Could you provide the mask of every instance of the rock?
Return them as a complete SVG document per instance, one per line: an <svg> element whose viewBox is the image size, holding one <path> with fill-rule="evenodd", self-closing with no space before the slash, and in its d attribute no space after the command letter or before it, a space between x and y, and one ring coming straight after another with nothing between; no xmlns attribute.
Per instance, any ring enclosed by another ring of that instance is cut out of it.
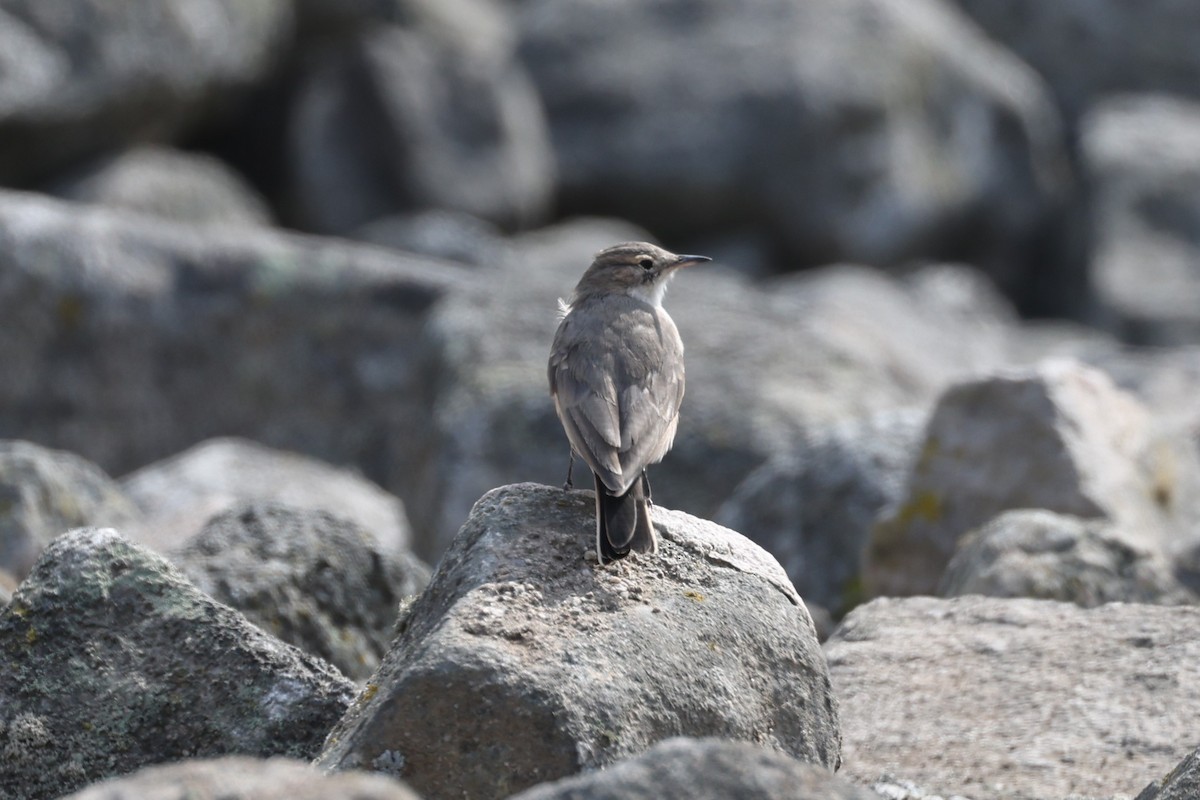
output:
<svg viewBox="0 0 1200 800"><path fill-rule="evenodd" d="M761 287L726 269L695 267L672 283L666 302L685 342L688 384L673 451L649 473L657 501L709 519L746 476L776 453L794 450L805 429L896 407L928 405L947 384L967 373L1004 362L1007 324L980 311L969 316L874 269L843 265L778 280ZM478 496L496 485L526 479L561 485L565 476L567 443L550 401L545 372L558 298L567 297L597 249L645 234L627 225L586 220L513 239L511 263L481 276L477 285L438 304L424 333L432 365L434 465L420 473L424 482L407 506L416 528L437 533L437 542L417 551L429 560L438 557Z"/></svg>
<svg viewBox="0 0 1200 800"><path fill-rule="evenodd" d="M513 36L499 7L490 0L456 0L450 3L404 2L404 25L374 25L356 34L348 43L325 49L309 66L298 90L289 130L289 160L301 225L317 232L343 234L385 215L436 208L465 212L506 227L526 226L545 217L554 188L554 162L541 106L533 86L513 55Z"/></svg>
<svg viewBox="0 0 1200 800"><path fill-rule="evenodd" d="M119 485L94 464L71 453L52 450L24 441L0 441L0 571L5 571L18 580L27 574L45 546L68 529L88 525L124 525L136 520L139 513Z"/></svg>
<svg viewBox="0 0 1200 800"><path fill-rule="evenodd" d="M0 569L0 610L10 602L12 595L15 591L19 583L16 578L6 571Z"/></svg>
<svg viewBox="0 0 1200 800"><path fill-rule="evenodd" d="M216 435L240 435L340 464L353 464L389 490L400 489L421 463L420 443L428 430L427 375L416 343L431 304L452 288L472 281L472 270L339 241L292 236L264 229L198 228L20 193L0 192L0 372L0 436L16 436L79 453L114 475L130 471Z"/></svg>
<svg viewBox="0 0 1200 800"><path fill-rule="evenodd" d="M511 259L507 242L496 227L484 221L466 214L440 210L433 210L409 214L398 214L375 220L349 234L354 239L403 251L475 266L493 267Z"/></svg>
<svg viewBox="0 0 1200 800"><path fill-rule="evenodd" d="M636 221L672 240L720 229L758 228L785 249L789 266L838 262L893 263L919 256L956 257L985 265L1010 294L1055 264L1034 266L1037 239L1057 210L1068 182L1057 113L1038 77L945 4L923 0L760 0L747 4L645 0L564 4L551 0L525 0L516 8L522 57L544 98L560 169L562 203L565 210L612 214ZM1087 288L1081 273L1076 288Z"/></svg>
<svg viewBox="0 0 1200 800"><path fill-rule="evenodd" d="M913 465L901 503L883 513L872 534L867 556L867 588L871 595L932 593L961 536L1006 510L1025 508L1042 509L1083 518L1107 519L1131 529L1147 528L1163 544L1176 535L1193 536L1199 469L1193 449L1161 433L1141 403L1115 387L1105 374L1066 360L960 383L944 393L930 419L921 450Z"/></svg>
<svg viewBox="0 0 1200 800"><path fill-rule="evenodd" d="M398 626L399 635L366 690L330 735L317 764L327 769L368 768L401 777L427 797L502 798L534 784L609 765L644 751L660 740L682 735L746 740L831 769L840 763L836 701L828 690L824 664L810 618L782 569L764 551L733 532L660 506L654 510L662 541L659 554L603 569L585 559L594 539L594 502L589 493L525 484L495 489L480 500L427 588Z"/></svg>
<svg viewBox="0 0 1200 800"><path fill-rule="evenodd" d="M281 758L265 760L232 756L206 760L198 759L145 768L127 777L111 779L71 795L63 800L326 800L331 797L358 800L420 800L415 794L401 783L379 775L350 772L327 776L321 774L304 762Z"/></svg>
<svg viewBox="0 0 1200 800"><path fill-rule="evenodd" d="M964 597L949 600L929 598L879 599L852 611L825 647L835 688L841 703L845 742L843 776L857 783L870 783L883 773L901 775L944 795L1010 800L1078 795L1100 798L1143 785L1149 775L1163 774L1190 751L1196 715L1200 709L1200 642L1195 635L1200 609L1113 603L1090 609L1050 601Z"/></svg>
<svg viewBox="0 0 1200 800"><path fill-rule="evenodd" d="M854 800L879 800L878 795L840 779L824 768L798 761L782 754L746 743L712 739L693 739L678 737L661 742L639 756L622 761L606 769L539 785L513 796L512 800L659 800L663 798L689 798L693 800Z"/></svg>
<svg viewBox="0 0 1200 800"><path fill-rule="evenodd" d="M1123 527L1105 519L1085 519L1038 509L1008 510L964 537L940 581L938 592L942 597L975 594L997 597L1027 597L1065 601L1088 607L1110 602L1179 604L1198 602L1198 598L1179 584L1153 530Z"/></svg>
<svg viewBox="0 0 1200 800"><path fill-rule="evenodd" d="M126 209L186 223L249 226L270 225L272 216L265 202L247 182L221 161L210 156L151 146L141 146L105 158L49 187L51 193L71 200Z"/></svg>
<svg viewBox="0 0 1200 800"><path fill-rule="evenodd" d="M1200 749L1191 753L1178 765L1162 778L1150 783L1134 800L1189 800L1200 795Z"/></svg>
<svg viewBox="0 0 1200 800"><path fill-rule="evenodd" d="M1028 0L957 0L957 4L990 35L1030 64L1047 82L1069 121L1075 121L1106 95L1131 91L1153 91L1193 97L1200 95L1200 56L1193 44L1200 27L1200 7L1171 0L1152 0L1132 6L1119 0L1062 0L1052 3Z"/></svg>
<svg viewBox="0 0 1200 800"><path fill-rule="evenodd" d="M809 429L797 449L775 457L749 475L717 511L715 521L747 536L777 557L808 606L816 603L840 615L861 601L863 556L876 515L886 506L899 501L913 453L917 451L927 415L919 410L885 411L870 417Z"/></svg>
<svg viewBox="0 0 1200 800"><path fill-rule="evenodd" d="M242 438L223 437L204 441L179 454L147 466L122 479L122 488L141 510L143 521L130 527L130 537L165 554L175 550L199 533L213 516L247 502L268 501L303 510L326 511L352 521L389 553L406 553L412 537L402 501L352 469L337 467L297 453L273 449Z"/></svg>
<svg viewBox="0 0 1200 800"><path fill-rule="evenodd" d="M229 755L312 757L330 727L352 700L352 684L327 664L282 643L247 622L243 616L200 592L165 560L123 539L112 529L83 528L60 537L48 547L0 617L0 781L0 792L32 800L55 798L106 777L124 774L146 765L192 757Z"/></svg>
<svg viewBox="0 0 1200 800"><path fill-rule="evenodd" d="M1081 149L1093 195L1095 237L1093 267L1095 290L1107 326L1124 339L1141 344L1179 344L1200 341L1200 191L1200 104L1154 95L1118 97L1100 104L1085 116L1081 125Z"/></svg>
<svg viewBox="0 0 1200 800"><path fill-rule="evenodd" d="M351 679L364 680L375 670L389 645L401 598L421 592L429 580L429 568L411 556L383 550L368 532L351 520L318 510L301 510L273 504L251 503L217 514L175 558L182 571L204 592L242 612L250 621L288 643L330 662Z"/></svg>
<svg viewBox="0 0 1200 800"><path fill-rule="evenodd" d="M290 40L293 26L292 3L285 0L141 0L114 4L103 0L78 0L68 10L36 0L11 0L0 14L0 180L7 185L37 179L64 163L136 141L161 140L182 131L232 101L232 95L267 76Z"/></svg>

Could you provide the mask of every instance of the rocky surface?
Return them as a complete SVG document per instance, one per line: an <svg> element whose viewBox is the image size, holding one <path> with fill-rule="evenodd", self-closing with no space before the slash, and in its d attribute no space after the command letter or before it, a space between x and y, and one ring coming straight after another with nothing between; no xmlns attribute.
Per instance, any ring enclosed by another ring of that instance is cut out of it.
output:
<svg viewBox="0 0 1200 800"><path fill-rule="evenodd" d="M1200 751L1193 751L1174 768L1160 779L1153 781L1134 800L1185 800L1200 796Z"/></svg>
<svg viewBox="0 0 1200 800"><path fill-rule="evenodd" d="M1191 751L1195 716L1200 707L1199 642L1194 635L1200 608L1110 604L1091 609L1047 601L963 597L949 600L931 598L879 599L852 611L826 645L831 675L841 705L844 745L843 777L867 783L886 773L900 775L941 794L1011 800L1069 796L1110 797L1138 791L1152 777L1164 774Z"/></svg>
<svg viewBox="0 0 1200 800"><path fill-rule="evenodd" d="M245 439L223 437L204 441L184 451L144 467L123 478L120 486L141 512L141 520L128 528L129 537L165 553L175 551L200 532L214 515L245 503L258 501L282 504L293 508L329 512L353 521L384 549L394 553L405 553L413 539L402 501L352 469L336 467L298 453L270 448Z"/></svg>
<svg viewBox="0 0 1200 800"><path fill-rule="evenodd" d="M658 506L654 512L663 542L654 558L631 558L605 570L584 558L592 546L594 502L588 493L528 484L499 488L481 498L423 594L398 625L399 635L376 675L331 735L317 763L327 769L366 768L399 776L428 798L499 798L538 783L613 764L671 736L717 736L750 741L832 769L840 762L837 714L812 622L782 569L766 552L731 531Z"/></svg>
<svg viewBox="0 0 1200 800"><path fill-rule="evenodd" d="M1069 361L1055 361L1032 370L1016 371L962 383L947 391L934 409L900 503L883 514L872 533L865 575L873 595L932 593L961 536L1008 509L1039 508L1079 517L1108 519L1132 529L1147 528L1149 537L1165 547L1176 537L1194 537L1200 470L1193 445L1158 429L1149 413L1134 397L1117 389L1105 374Z"/></svg>
<svg viewBox="0 0 1200 800"><path fill-rule="evenodd" d="M325 776L302 761L279 758L265 760L233 756L207 760L190 760L172 764L145 768L127 777L111 779L71 795L63 800L324 800L331 798L362 800L419 800L416 794L398 782L383 776L349 772Z"/></svg>
<svg viewBox="0 0 1200 800"><path fill-rule="evenodd" d="M943 596L982 595L997 597L1026 597L1066 601L1089 607L1111 602L1175 604L1195 603L1200 599L1180 583L1154 529L1124 526L1107 519L1086 519L1039 509L1022 509L1002 513L981 528L964 536L941 578L937 593Z"/></svg>
<svg viewBox="0 0 1200 800"><path fill-rule="evenodd" d="M16 579L23 578L29 571L45 546L68 529L90 525L127 525L138 519L138 511L119 485L94 464L71 453L49 449L24 441L0 440L0 569Z"/></svg>
<svg viewBox="0 0 1200 800"><path fill-rule="evenodd" d="M57 539L44 553L0 617L0 745L0 791L31 800L55 798L105 777L123 774L146 765L192 757L231 755L313 757L329 728L352 700L352 685L332 667L262 632L238 613L200 592L165 560L123 539L113 529L81 528Z"/></svg>
<svg viewBox="0 0 1200 800"><path fill-rule="evenodd" d="M877 795L837 777L825 768L801 762L777 752L760 748L746 743L712 739L673 738L657 744L641 755L618 763L606 769L541 785L514 795L512 800L657 800L661 799L724 800L735 798L742 800L880 800Z"/></svg>
<svg viewBox="0 0 1200 800"><path fill-rule="evenodd" d="M349 519L318 510L302 510L276 504L254 503L235 507L213 517L174 557L183 572L204 592L242 612L252 622L286 642L330 662L350 678L362 681L371 676L388 647L401 600L423 590L429 579L428 567L411 556L383 550L367 531Z"/></svg>
<svg viewBox="0 0 1200 800"><path fill-rule="evenodd" d="M645 224L664 236L680 237L717 228L758 230L807 265L839 261L895 262L917 253L947 255L978 251L977 263L993 259L1001 284L1019 286L1021 267L1000 253L1031 255L1034 233L1052 214L1067 177L1057 114L1037 75L985 38L945 3L922 0L824 0L813 2L762 0L736 7L720 2L594 2L566 5L549 0L526 0L517 12L522 57L543 97L560 166L561 193L568 207L613 213ZM970 239L953 240L960 226L972 229ZM846 63L856 64L849 81Z"/></svg>

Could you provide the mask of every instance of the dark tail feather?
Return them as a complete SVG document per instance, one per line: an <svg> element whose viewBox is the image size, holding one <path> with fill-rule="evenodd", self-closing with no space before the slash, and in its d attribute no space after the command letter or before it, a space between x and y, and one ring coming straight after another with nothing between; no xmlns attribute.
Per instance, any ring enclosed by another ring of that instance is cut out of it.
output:
<svg viewBox="0 0 1200 800"><path fill-rule="evenodd" d="M657 551L657 543L642 483L638 480L624 495L616 496L609 494L597 476L595 480L597 504L597 551L601 564L623 558L632 550L644 553L653 553Z"/></svg>

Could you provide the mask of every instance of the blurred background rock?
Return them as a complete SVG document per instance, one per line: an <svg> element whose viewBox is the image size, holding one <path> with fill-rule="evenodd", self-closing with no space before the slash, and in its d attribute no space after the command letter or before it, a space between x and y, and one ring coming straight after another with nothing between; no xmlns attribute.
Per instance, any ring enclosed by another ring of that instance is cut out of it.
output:
<svg viewBox="0 0 1200 800"><path fill-rule="evenodd" d="M1177 2L982 0L205 0L0 0L0 438L57 449L52 473L13 468L0 524L18 557L0 569L18 578L61 524L115 524L149 541L183 542L226 505L198 503L185 521L165 494L136 495L150 467L216 437L238 437L359 474L390 510L368 533L434 564L480 494L508 482L562 483L568 453L546 392L544 366L557 308L597 248L637 237L717 258L678 280L668 301L688 346L689 385L675 449L655 474L656 502L731 524L774 552L809 603L839 616L881 586L931 592L951 561L950 587L1072 586L1071 577L985 579L1008 546L1067 572L1087 558L1058 558L1030 538L1062 527L1073 541L1122 541L1128 519L1170 520L1137 529L1138 554L1167 585L1138 596L1190 597L1200 513L1194 510L1200 370L1200 8ZM1030 503L1070 519L996 529L994 516L1019 512L1037 492L1015 484L1003 495L989 476L1016 471L1034 486L1061 451L1074 461L1049 487L1098 499L1079 508ZM1099 413L1079 392L1021 400L1015 366L1033 387L1050 381L1033 366L1050 356L1069 358L1122 414ZM213 476L223 502L279 501L296 472L267 458L235 479ZM896 581L883 552L919 557L922 537L938 544L921 582ZM115 497L103 515L62 498L77 472ZM992 443L971 457L930 449L956 431L959 439ZM313 490L322 511L354 518L359 501ZM989 500L983 517L940 513L973 496ZM1088 443L1118 441L1136 417L1137 441L1100 451ZM1090 486L1091 472L1140 477ZM974 550L954 558L968 533Z"/></svg>

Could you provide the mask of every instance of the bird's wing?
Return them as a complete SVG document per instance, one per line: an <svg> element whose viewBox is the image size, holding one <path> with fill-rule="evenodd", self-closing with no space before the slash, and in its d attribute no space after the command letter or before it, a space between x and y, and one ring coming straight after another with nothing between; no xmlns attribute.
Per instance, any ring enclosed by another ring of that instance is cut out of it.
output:
<svg viewBox="0 0 1200 800"><path fill-rule="evenodd" d="M671 447L674 438L685 385L682 353L673 354L672 342L668 342L659 368L649 372L639 381L631 382L622 394L620 401L621 438L620 459L623 474L636 476L649 464L659 461Z"/></svg>
<svg viewBox="0 0 1200 800"><path fill-rule="evenodd" d="M557 412L573 449L611 490L625 489L619 452L621 437L618 399L610 359L605 359L602 354L586 352L590 343L577 338L569 317L560 324L552 350L548 368L549 381Z"/></svg>

